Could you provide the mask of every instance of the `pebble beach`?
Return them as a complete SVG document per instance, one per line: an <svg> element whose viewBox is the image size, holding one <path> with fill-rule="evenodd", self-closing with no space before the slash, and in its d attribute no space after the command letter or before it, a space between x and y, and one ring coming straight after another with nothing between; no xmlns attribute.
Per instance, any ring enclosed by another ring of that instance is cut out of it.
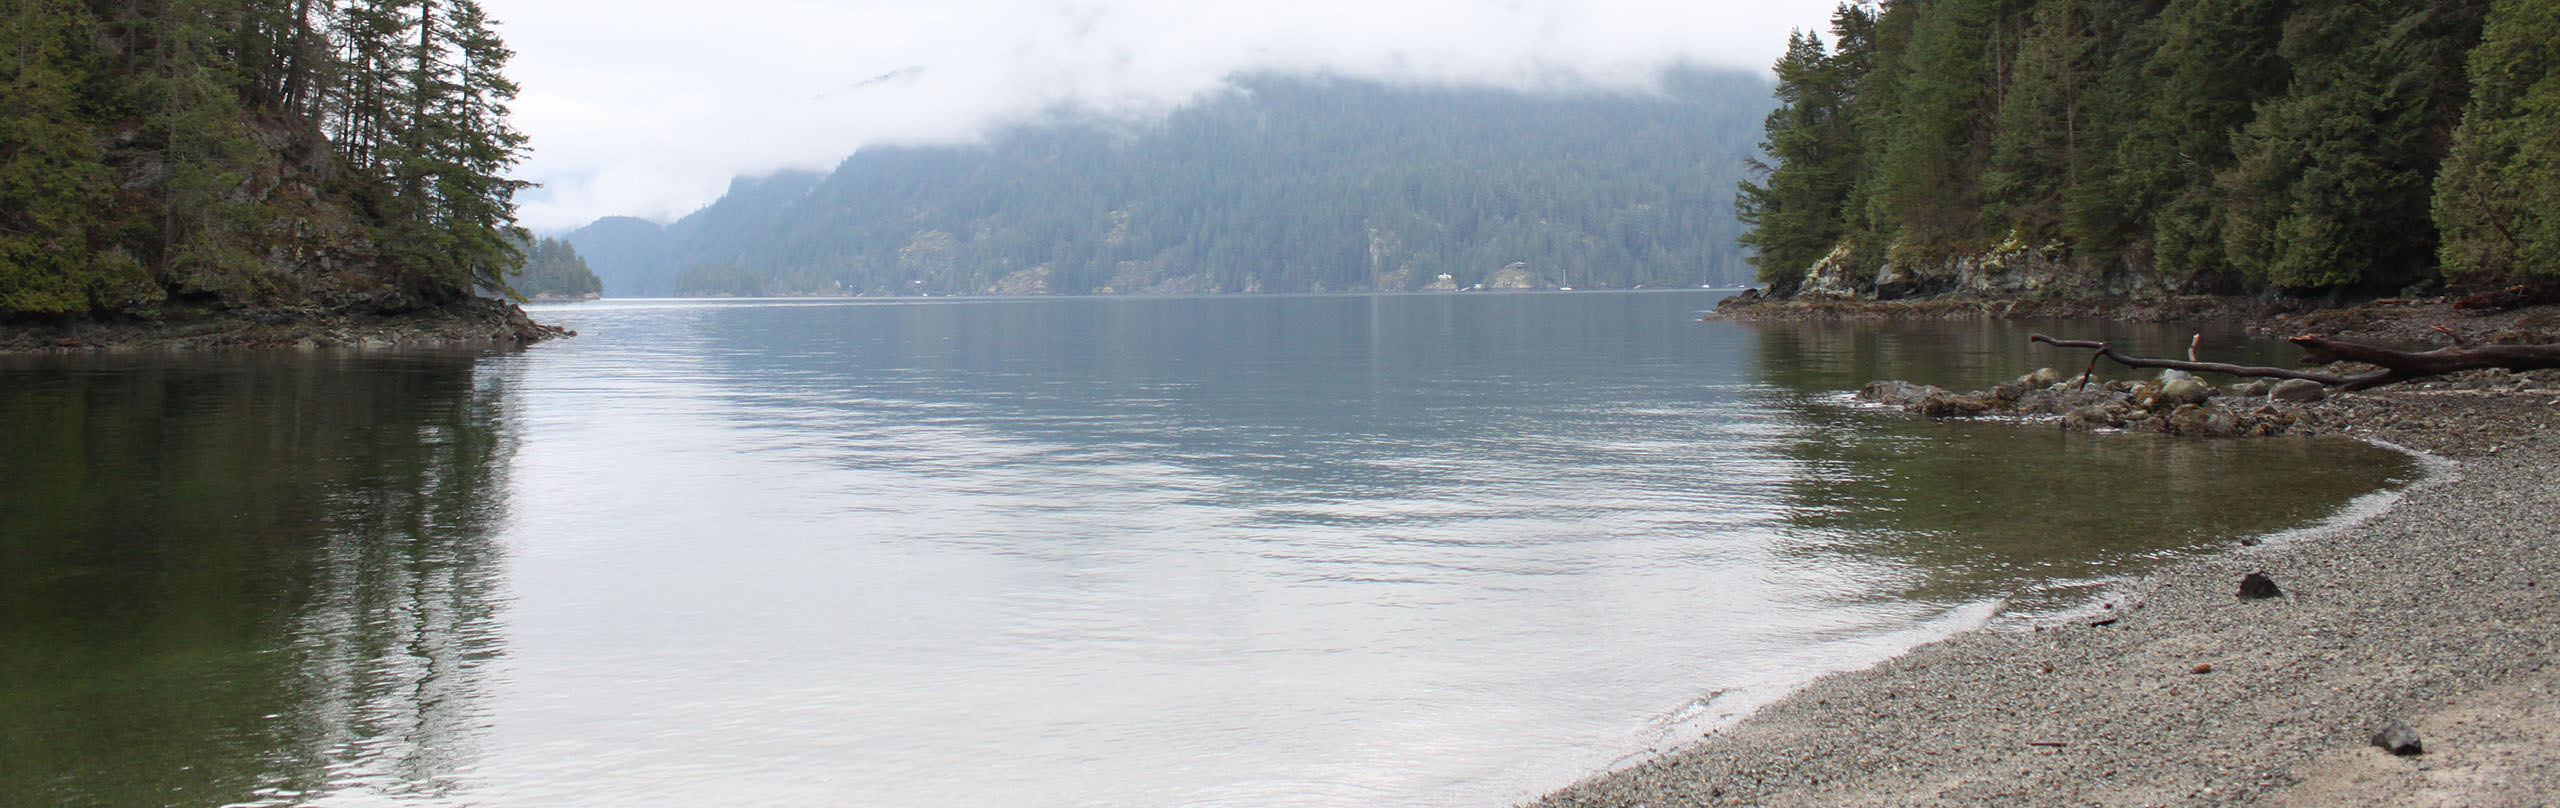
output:
<svg viewBox="0 0 2560 808"><path fill-rule="evenodd" d="M1534 801L1535 806L2202 806L2541 806L2560 798L2560 607L2560 407L2554 374L2484 371L2333 398L2359 436L2434 457L2436 471L2376 515L2159 568L2085 613L1975 631L1917 648L1871 668L1826 676L1689 747L1595 777ZM2398 756L2373 744L2374 734L2396 720L2416 731L2424 753ZM2241 599L2242 578L2263 571L2283 593L2277 598Z"/></svg>

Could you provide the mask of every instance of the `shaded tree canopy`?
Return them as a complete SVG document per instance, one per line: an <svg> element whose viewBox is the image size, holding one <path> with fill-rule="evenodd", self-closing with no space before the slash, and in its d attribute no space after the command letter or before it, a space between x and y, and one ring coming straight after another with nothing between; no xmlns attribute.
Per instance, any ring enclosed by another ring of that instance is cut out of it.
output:
<svg viewBox="0 0 2560 808"><path fill-rule="evenodd" d="M1737 201L1762 281L1781 294L1825 273L1869 294L1908 274L1922 287L1990 286L2032 264L2085 288L2234 292L2270 291L2384 294L2446 282L2487 287L2560 274L2560 78L2560 8L2531 0L2300 3L2283 0L2159 0L2111 4L2081 0L1890 0L1841 6L1830 43L1800 31L1776 65L1778 110L1767 119L1763 149L1773 166L1742 188Z"/></svg>
<svg viewBox="0 0 2560 808"><path fill-rule="evenodd" d="M220 309L313 305L397 311L447 304L475 294L507 294L507 275L522 261L512 195L524 184L503 176L527 148L506 117L517 88L502 73L511 54L477 0L15 0L0 10L0 315L160 315L172 306Z"/></svg>

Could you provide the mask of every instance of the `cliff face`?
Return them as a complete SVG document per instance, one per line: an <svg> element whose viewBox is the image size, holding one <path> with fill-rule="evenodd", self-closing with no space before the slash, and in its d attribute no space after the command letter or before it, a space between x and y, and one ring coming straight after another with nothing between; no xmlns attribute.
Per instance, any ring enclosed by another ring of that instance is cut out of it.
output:
<svg viewBox="0 0 2560 808"><path fill-rule="evenodd" d="M1796 285L1796 296L1812 299L1864 299L1887 300L1949 294L1989 298L2080 298L2113 297L2154 298L2214 291L2205 284L2168 278L2145 266L2120 258L2112 260L2073 256L2058 246L2034 248L2009 243L1991 251L1930 259L1888 256L1879 261L1862 256L1844 244L1807 268Z"/></svg>

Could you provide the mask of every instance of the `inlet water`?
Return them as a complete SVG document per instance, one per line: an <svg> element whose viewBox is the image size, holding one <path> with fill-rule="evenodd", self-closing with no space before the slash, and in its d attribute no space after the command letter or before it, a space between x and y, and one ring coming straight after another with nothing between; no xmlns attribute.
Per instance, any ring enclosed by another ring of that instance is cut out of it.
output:
<svg viewBox="0 0 2560 808"><path fill-rule="evenodd" d="M610 302L536 309L582 336L498 354L253 355L21 360L0 370L0 793L25 804L473 806L839 804L993 806L1499 806L1672 743L1820 671L1869 661L2008 609L2058 608L2109 577L2317 518L2415 473L2401 456L2343 440L2182 441L2005 424L1945 424L1840 406L1830 394L1887 376L1965 388L2086 357L2027 344L2024 327L1968 324L1766 327L1697 320L1712 294L1677 292L919 301ZM2059 323L2075 334L2182 352L2187 333ZM2256 359L2245 340L2207 335L2216 356Z"/></svg>

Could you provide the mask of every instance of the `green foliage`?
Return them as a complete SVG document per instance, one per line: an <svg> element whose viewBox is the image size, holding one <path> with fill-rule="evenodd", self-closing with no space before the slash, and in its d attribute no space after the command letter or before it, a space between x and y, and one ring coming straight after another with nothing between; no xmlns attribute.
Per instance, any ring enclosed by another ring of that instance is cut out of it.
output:
<svg viewBox="0 0 2560 808"><path fill-rule="evenodd" d="M104 234L96 212L110 206L113 178L93 141L93 128L82 121L81 82L90 74L93 57L81 44L95 35L94 26L73 0L22 0L0 11L0 121L0 312L81 313L107 302L134 284L129 270L113 274L93 271L89 254Z"/></svg>
<svg viewBox="0 0 2560 808"><path fill-rule="evenodd" d="M2526 237L2552 211L2560 128L2552 84L2555 11L2542 4L2462 0L2437 3L2177 0L2097 4L2088 0L1942 0L1875 6L1870 44L1854 50L1866 74L1852 93L1801 92L1853 51L1824 56L1799 36L1777 68L1786 105L1771 117L1766 151L1779 163L1763 182L1744 187L1739 208L1773 290L1787 291L1814 259L1854 245L1869 263L1890 257L1925 272L1940 259L2031 245L2078 261L2078 272L2112 287L2393 291L2434 273L2441 227L2446 270L2497 275L2529 271ZM1855 178L1836 217L1805 216L1806 188L1834 189L1845 165ZM1849 138L1818 138L1812 122L1837 114Z"/></svg>
<svg viewBox="0 0 2560 808"><path fill-rule="evenodd" d="M2459 50L2440 47L2442 42L2476 38L2477 11L2450 4L2405 12L2399 3L2359 2L2304 8L2289 19L2281 49L2295 75L2287 93L2259 105L2256 116L2233 141L2235 162L2220 178L2224 258L2251 281L2286 287L2366 286L2389 290L2416 280L2432 260L2436 231L2424 212L2442 150L2438 144L2460 99L2442 88L2459 86Z"/></svg>
<svg viewBox="0 0 2560 808"><path fill-rule="evenodd" d="M1804 269L1830 251L1845 230L1842 214L1853 180L1854 143L1845 108L1849 99L1848 77L1815 34L1792 33L1788 51L1776 64L1778 108L1766 117L1761 152L1791 170L1779 171L1756 161L1766 184L1740 183L1735 203L1738 219L1754 228L1738 239L1756 251L1757 279L1781 294L1791 294Z"/></svg>
<svg viewBox="0 0 2560 808"><path fill-rule="evenodd" d="M500 72L509 54L474 0L133 0L114 4L20 0L0 15L0 207L0 315L154 314L166 300L232 309L316 302L395 309L451 302L481 291L503 292L505 272L519 262L511 196L522 184L502 176L524 150L524 138L506 125L504 104L516 91Z"/></svg>
<svg viewBox="0 0 2560 808"><path fill-rule="evenodd" d="M2433 217L2443 234L2441 257L2447 273L2462 278L2494 281L2521 275L2560 275L2560 6L2538 0L2498 0L2489 12L2481 46L2470 54L2471 95L2444 169L2434 184Z"/></svg>
<svg viewBox="0 0 2560 808"><path fill-rule="evenodd" d="M1205 292L1423 289L1449 274L1451 286L1483 284L1517 261L1537 285L1623 288L1740 280L1747 271L1725 190L1741 177L1749 148L1744 125L1766 113L1766 84L1743 75L1684 72L1667 76L1661 94L1526 94L1488 90L1395 87L1347 80L1257 78L1145 126L1057 119L995 135L982 147L866 147L826 176L795 174L739 182L716 204L660 230L632 220L607 220L570 235L616 295ZM679 284L677 269L704 264L747 266L767 279L762 287Z"/></svg>
<svg viewBox="0 0 2560 808"><path fill-rule="evenodd" d="M524 251L525 261L509 281L511 287L522 295L538 298L545 297L580 298L601 295L603 285L586 262L570 244L547 236L537 241Z"/></svg>

